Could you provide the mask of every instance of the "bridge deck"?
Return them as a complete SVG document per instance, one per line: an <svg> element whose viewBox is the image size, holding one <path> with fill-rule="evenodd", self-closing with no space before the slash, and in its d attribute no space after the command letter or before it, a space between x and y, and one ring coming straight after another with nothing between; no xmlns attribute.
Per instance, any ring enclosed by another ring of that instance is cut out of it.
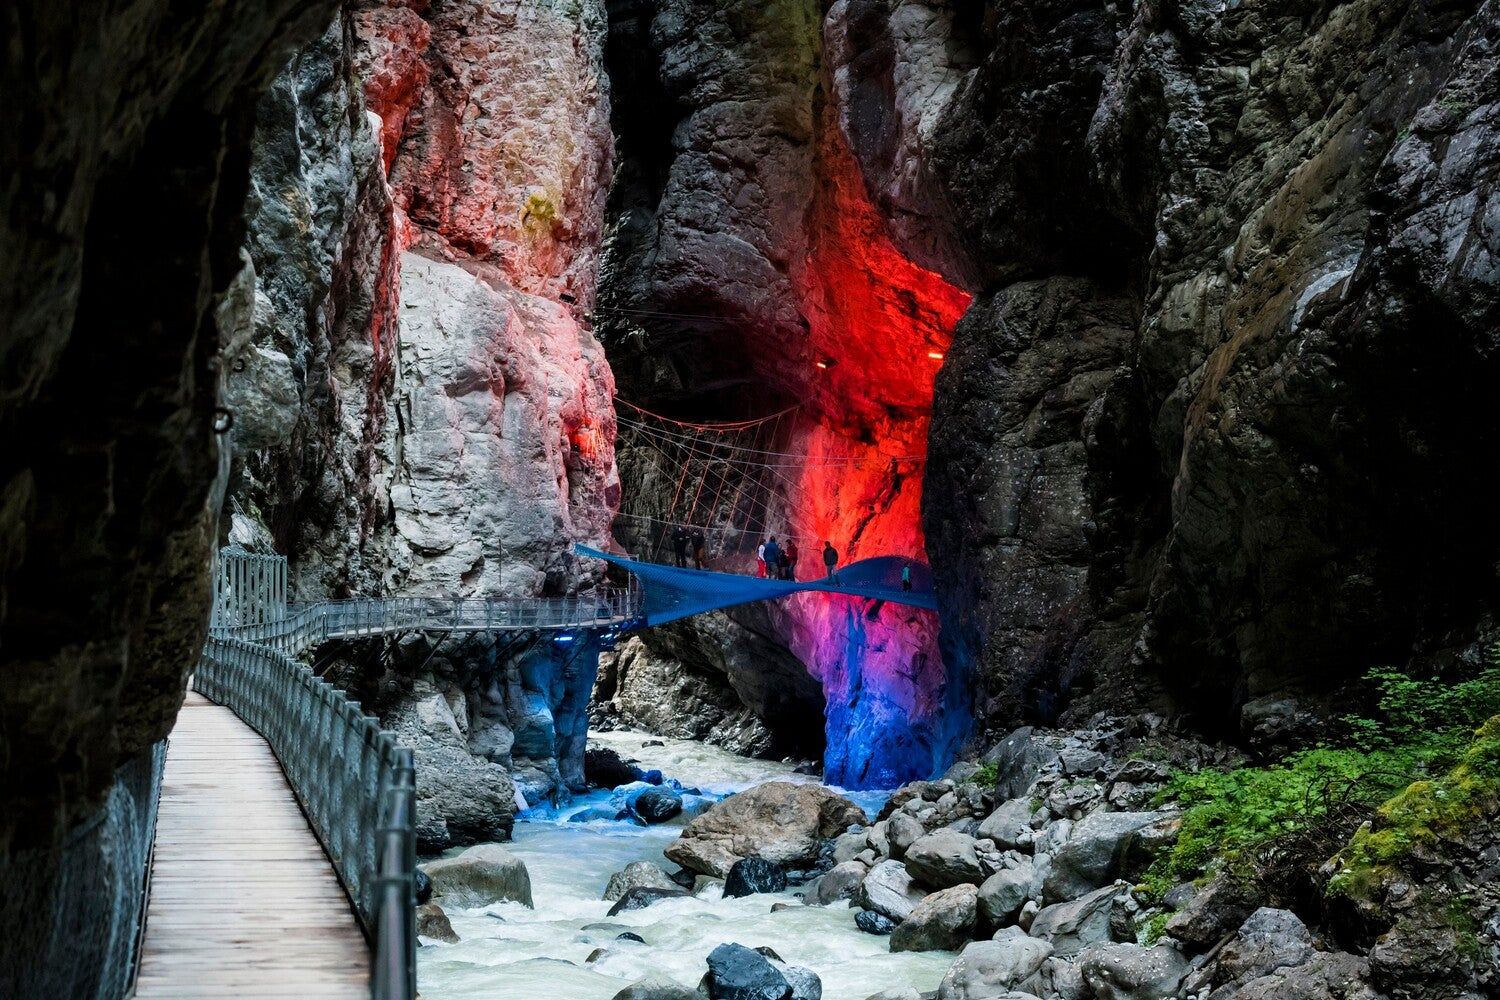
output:
<svg viewBox="0 0 1500 1000"><path fill-rule="evenodd" d="M191 692L171 734L160 803L147 926L137 993L140 998L230 997L368 998L369 951L332 866L299 808L280 766L263 739L229 711Z"/></svg>

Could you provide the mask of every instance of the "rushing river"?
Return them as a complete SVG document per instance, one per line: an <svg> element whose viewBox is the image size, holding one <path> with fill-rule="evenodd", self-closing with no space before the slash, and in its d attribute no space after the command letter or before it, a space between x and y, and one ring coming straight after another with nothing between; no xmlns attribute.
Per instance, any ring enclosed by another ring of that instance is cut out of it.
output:
<svg viewBox="0 0 1500 1000"><path fill-rule="evenodd" d="M861 1000L897 984L933 990L954 958L947 952L890 954L887 939L858 932L846 903L826 908L799 905L795 888L784 893L725 900L714 887L701 897L663 900L647 908L606 917L611 903L599 899L611 875L632 861L649 860L674 870L661 853L681 829L681 822L643 828L620 822L569 824L566 815L609 798L605 792L576 800L556 817L540 811L518 822L509 849L529 867L535 910L511 903L447 912L461 942L452 945L425 941L418 954L420 991L427 1000L474 1000L501 996L561 1000L610 1000L620 989L649 974L664 975L692 988L705 973L707 953L723 941L773 948L787 963L809 967L822 978L825 1000ZM770 780L813 781L782 764L742 758L702 744L668 740L663 747L642 747L646 734L620 732L591 735L591 740L708 793L722 795ZM866 809L877 809L884 795L853 795ZM646 944L615 940L626 929L642 936ZM584 960L599 947L607 952L590 964ZM795 904L776 913L770 911L777 901Z"/></svg>

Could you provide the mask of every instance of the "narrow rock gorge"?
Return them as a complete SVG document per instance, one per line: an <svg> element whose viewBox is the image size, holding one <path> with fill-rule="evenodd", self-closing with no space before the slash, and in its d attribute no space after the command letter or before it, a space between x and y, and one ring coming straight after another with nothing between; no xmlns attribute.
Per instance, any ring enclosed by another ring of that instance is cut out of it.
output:
<svg viewBox="0 0 1500 1000"><path fill-rule="evenodd" d="M653 628L403 633L323 643L307 665L359 701L416 759L415 839L424 856L480 844L430 866L421 915L438 997L496 989L637 1000L758 996L886 1000L1257 998L1468 1000L1500 996L1500 780L1500 523L1491 514L1500 358L1500 0L380 0L109 6L24 0L5 12L0 158L0 650L0 929L0 996L123 996L137 942L163 749L204 646L218 549L286 556L293 602L362 598L508 601L627 595L631 579L574 547L749 577L763 542L796 543L801 582L876 556L901 560L905 601L813 592L722 608ZM488 958L516 950L532 965L490 974Z"/></svg>

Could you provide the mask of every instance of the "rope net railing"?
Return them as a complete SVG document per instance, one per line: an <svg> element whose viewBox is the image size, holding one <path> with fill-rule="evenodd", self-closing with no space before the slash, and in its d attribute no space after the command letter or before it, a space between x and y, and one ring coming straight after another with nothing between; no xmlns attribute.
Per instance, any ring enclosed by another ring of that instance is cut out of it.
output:
<svg viewBox="0 0 1500 1000"><path fill-rule="evenodd" d="M631 475L640 485L635 497L616 516L617 532L627 540L627 547L637 559L700 569L742 570L747 557L769 536L801 538L804 546L813 541L813 526L820 522L806 492L809 478L826 479L873 468L918 469L926 459L919 455L806 455L788 448L801 406L790 407L756 419L710 423L672 419L618 398L619 454L632 465ZM798 558L815 562L818 555L803 547Z"/></svg>

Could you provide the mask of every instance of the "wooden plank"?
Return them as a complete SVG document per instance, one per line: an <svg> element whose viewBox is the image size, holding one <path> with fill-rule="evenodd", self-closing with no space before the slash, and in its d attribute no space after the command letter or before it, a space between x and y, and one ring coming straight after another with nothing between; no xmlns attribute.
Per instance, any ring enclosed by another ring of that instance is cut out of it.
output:
<svg viewBox="0 0 1500 1000"><path fill-rule="evenodd" d="M162 790L146 932L136 996L153 1000L188 997L300 997L336 1000L368 996L369 952L338 879L296 802L277 761L264 741L229 711L191 692L172 732Z"/></svg>

